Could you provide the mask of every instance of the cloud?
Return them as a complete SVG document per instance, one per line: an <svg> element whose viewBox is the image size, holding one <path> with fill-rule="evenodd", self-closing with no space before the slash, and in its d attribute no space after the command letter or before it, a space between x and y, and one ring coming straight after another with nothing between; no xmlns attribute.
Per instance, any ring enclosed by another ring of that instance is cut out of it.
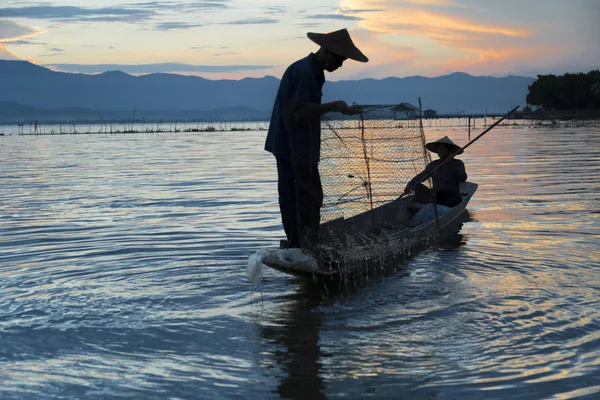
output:
<svg viewBox="0 0 600 400"><path fill-rule="evenodd" d="M352 62L345 62L342 70L344 75L354 79L367 77L380 78L402 75L402 71L415 63L419 56L419 52L416 48L409 46L394 45L382 39L378 34L362 29L351 30L350 34L355 44L369 59L369 63L365 64L361 64Z"/></svg>
<svg viewBox="0 0 600 400"><path fill-rule="evenodd" d="M283 6L268 6L270 7L265 7L264 12L266 14L283 15L288 13L288 8Z"/></svg>
<svg viewBox="0 0 600 400"><path fill-rule="evenodd" d="M344 14L364 13L375 12L379 12L384 11L384 10L380 8L378 9L356 9L344 8L340 8L339 11L340 12Z"/></svg>
<svg viewBox="0 0 600 400"><path fill-rule="evenodd" d="M299 27L306 28L311 28L321 26L324 24L321 22L314 22L312 23L302 23L298 24Z"/></svg>
<svg viewBox="0 0 600 400"><path fill-rule="evenodd" d="M132 3L128 3L123 5L124 7L131 8L136 8L156 10L163 10L172 8L175 6L174 2L162 1L149 1L151 2ZM181 4L177 4L178 8Z"/></svg>
<svg viewBox="0 0 600 400"><path fill-rule="evenodd" d="M192 3L165 1L154 1L142 3L132 3L124 5L129 8L137 8L148 9L158 11L172 11L174 10L179 11L183 10L188 11L196 11L219 10L231 8L228 4L230 0L223 0L219 1L196 1Z"/></svg>
<svg viewBox="0 0 600 400"><path fill-rule="evenodd" d="M337 14L314 14L316 15L311 15L304 17L307 19L322 19L343 20L358 21L363 19L363 18L351 15Z"/></svg>
<svg viewBox="0 0 600 400"><path fill-rule="evenodd" d="M484 49L476 49L460 58L456 58L445 62L433 69L433 74L445 74L458 71L466 72L477 75L484 75L488 73L492 66L494 71L509 73L516 70L516 67L526 60L531 59L537 60L538 64L547 64L555 53L555 50L552 45L535 46L521 45L516 44L510 48L492 47Z"/></svg>
<svg viewBox="0 0 600 400"><path fill-rule="evenodd" d="M268 18L255 18L253 19L248 19L238 20L221 23L219 24L226 25L241 25L262 24L274 24L279 22L279 20L278 19Z"/></svg>
<svg viewBox="0 0 600 400"><path fill-rule="evenodd" d="M236 20L227 22L205 24L197 24L182 22L165 22L159 23L155 25L155 29L163 31L178 29L188 29L207 26L212 25L242 25L265 24L274 24L279 22L279 20L270 18L257 18L253 19Z"/></svg>
<svg viewBox="0 0 600 400"><path fill-rule="evenodd" d="M491 75L519 73L526 70L531 75L535 71L579 71L600 63L600 47L596 45L600 30L595 17L600 9L600 3L591 1L569 4L557 1L551 4L542 0L523 3L517 14L503 1L486 2L485 7L474 0L341 0L338 12L362 17L357 25L384 40L406 43L413 41L421 46L414 60L407 60L405 64L395 63L401 71L410 71L429 76L459 71L467 72L476 75ZM371 59L371 46L364 53Z"/></svg>
<svg viewBox="0 0 600 400"><path fill-rule="evenodd" d="M522 38L530 36L530 32L526 29L481 23L462 17L458 17L445 12L411 6L407 6L405 3L392 1L352 0L345 0L344 4L353 6L375 4L380 5L385 2L387 6L384 11L370 11L364 14L359 25L366 29L383 34L407 34L415 36L423 36L440 41L452 41L458 38L463 39L475 34L489 34ZM361 7L349 7L359 9Z"/></svg>
<svg viewBox="0 0 600 400"><path fill-rule="evenodd" d="M6 42L12 46L17 45L48 45L48 43L44 42L40 42L28 40L11 40L10 42ZM0 40L1 42L1 38Z"/></svg>
<svg viewBox="0 0 600 400"><path fill-rule="evenodd" d="M21 40L38 34L44 32L43 30L38 28L25 26L14 22L9 20L0 20L0 42L5 42Z"/></svg>
<svg viewBox="0 0 600 400"><path fill-rule="evenodd" d="M60 48L54 47L49 49L49 50L56 52L64 52L65 50Z"/></svg>
<svg viewBox="0 0 600 400"><path fill-rule="evenodd" d="M13 53L9 51L4 43L0 43L0 60L20 60L20 58L18 57Z"/></svg>
<svg viewBox="0 0 600 400"><path fill-rule="evenodd" d="M155 27L158 30L165 31L177 29L188 29L205 26L206 25L198 24L194 24L182 22L161 22L163 23L156 24Z"/></svg>
<svg viewBox="0 0 600 400"><path fill-rule="evenodd" d="M64 20L91 21L117 21L132 22L147 19L155 15L155 11L136 8L114 7L91 8L71 6L47 6L42 6L15 7L9 8L0 8L0 16L7 18L24 18L41 19Z"/></svg>
<svg viewBox="0 0 600 400"><path fill-rule="evenodd" d="M65 72L74 72L94 74L110 71L119 71L132 74L167 73L180 72L203 73L212 73L231 72L250 71L265 70L275 67L271 65L195 65L180 63L157 63L155 64L47 64L46 67Z"/></svg>
<svg viewBox="0 0 600 400"><path fill-rule="evenodd" d="M523 58L528 58L548 53L549 47L527 41L532 37L532 32L526 28L504 24L492 24L477 21L467 13L461 11L460 17L454 14L461 5L444 0L343 0L340 5L344 9L360 10L365 9L370 12L355 12L363 20L356 22L360 27L377 35L401 35L427 38L441 45L458 51L461 56L435 68L435 72L445 72L449 70L468 70L472 72L489 70L491 64L500 64L509 60L516 61ZM381 7L384 11L370 11ZM438 7L445 6L450 8Z"/></svg>

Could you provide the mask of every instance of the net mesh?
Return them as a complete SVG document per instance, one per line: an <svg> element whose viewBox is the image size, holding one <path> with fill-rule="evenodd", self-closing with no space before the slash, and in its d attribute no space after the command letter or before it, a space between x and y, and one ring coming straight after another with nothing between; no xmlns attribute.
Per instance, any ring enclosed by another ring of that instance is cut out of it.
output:
<svg viewBox="0 0 600 400"><path fill-rule="evenodd" d="M322 119L320 172L324 198L321 210L321 224L341 218L347 219L368 212L396 199L402 194L407 183L416 175L424 169L431 160L429 153L425 150L425 138L423 128L419 118L399 106L363 106L361 114L348 116L337 113L326 113ZM431 188L431 182L424 182ZM376 220L371 222L376 225Z"/></svg>

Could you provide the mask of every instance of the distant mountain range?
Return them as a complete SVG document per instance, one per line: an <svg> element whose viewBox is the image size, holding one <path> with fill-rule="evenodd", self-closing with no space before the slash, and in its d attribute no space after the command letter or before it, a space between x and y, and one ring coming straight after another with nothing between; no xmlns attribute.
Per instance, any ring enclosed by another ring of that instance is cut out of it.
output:
<svg viewBox="0 0 600 400"><path fill-rule="evenodd" d="M196 121L203 120L210 121L219 120L223 121L230 120L265 120L270 117L270 113L247 107L230 107L206 111L194 110L168 111L147 111L141 110L111 111L101 111L78 107L69 107L54 109L44 109L28 106L13 101L5 102L0 101L0 123L7 124L36 120L41 122L64 121L125 121L130 122L134 121L163 120L171 120L180 121L191 120Z"/></svg>
<svg viewBox="0 0 600 400"><path fill-rule="evenodd" d="M186 119L216 119L267 118L270 114L280 80L270 76L237 80L209 80L199 77L170 74L154 74L135 76L116 71L93 75L56 72L25 61L12 61L0 60L0 122L11 122L30 119L74 119L78 120L117 119L131 120L135 111L136 118L149 119L173 118ZM487 107L488 113L505 112L514 104L524 105L528 87L535 78L512 76L502 78L488 77L476 77L463 73L452 74L433 78L416 76L403 78L367 79L348 81L328 81L323 88L323 102L342 99L349 103L368 104L396 104L407 102L417 105L420 96L425 109L434 109L441 113L484 113Z"/></svg>

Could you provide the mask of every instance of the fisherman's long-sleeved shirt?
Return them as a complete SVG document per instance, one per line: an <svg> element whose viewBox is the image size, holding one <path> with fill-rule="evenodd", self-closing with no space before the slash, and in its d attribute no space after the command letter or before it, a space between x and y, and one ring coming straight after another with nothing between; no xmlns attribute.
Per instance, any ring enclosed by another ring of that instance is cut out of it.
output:
<svg viewBox="0 0 600 400"><path fill-rule="evenodd" d="M446 163L438 169L434 171L434 169L443 161L439 159L428 164L425 170L413 178L407 185L408 188L427 179L427 177L430 173L433 181L433 186L436 191L447 191L456 194L460 193L460 183L467 181L467 175L464 164L461 160L455 159Z"/></svg>

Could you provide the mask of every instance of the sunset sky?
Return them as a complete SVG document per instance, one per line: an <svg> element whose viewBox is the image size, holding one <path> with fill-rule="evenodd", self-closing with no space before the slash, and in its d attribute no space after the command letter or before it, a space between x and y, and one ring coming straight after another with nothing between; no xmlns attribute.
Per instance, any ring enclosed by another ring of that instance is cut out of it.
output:
<svg viewBox="0 0 600 400"><path fill-rule="evenodd" d="M539 73L585 72L600 68L600 1L592 0L313 0L292 1L272 0L149 1L81 0L34 2L0 0L0 59L23 59L61 71L93 73L115 70L136 74L167 72L199 75L210 79L273 76L280 77L287 65L318 48L306 37L306 32L327 32L347 27L358 47L371 59L367 65L348 61L342 69L329 76L329 80L439 75L457 71L478 75L506 76L511 75L534 76Z"/></svg>

